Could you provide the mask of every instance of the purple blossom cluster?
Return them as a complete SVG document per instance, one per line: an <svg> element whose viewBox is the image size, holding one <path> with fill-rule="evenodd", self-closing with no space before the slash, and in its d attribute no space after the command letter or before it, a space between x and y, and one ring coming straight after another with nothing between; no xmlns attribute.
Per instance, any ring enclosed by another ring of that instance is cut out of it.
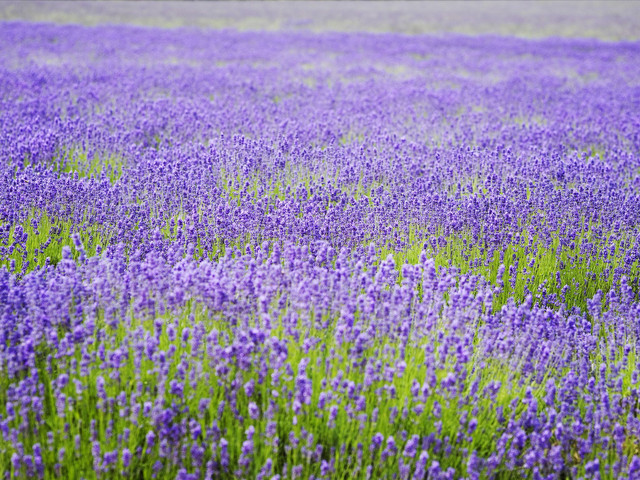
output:
<svg viewBox="0 0 640 480"><path fill-rule="evenodd" d="M165 30L124 27L82 27L5 23L0 30L0 339L0 478L261 478L473 479L484 478L640 478L638 274L640 255L640 51L638 44L556 39L533 42L508 38Z"/></svg>

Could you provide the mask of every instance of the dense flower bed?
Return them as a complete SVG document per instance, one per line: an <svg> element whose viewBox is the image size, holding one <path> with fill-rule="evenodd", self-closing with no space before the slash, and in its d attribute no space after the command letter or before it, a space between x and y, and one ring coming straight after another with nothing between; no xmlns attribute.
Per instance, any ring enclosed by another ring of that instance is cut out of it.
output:
<svg viewBox="0 0 640 480"><path fill-rule="evenodd" d="M111 27L88 28L5 23L0 31L0 419L0 471L3 478L399 478L640 478L638 259L640 254L640 50L637 43L391 35L215 32Z"/></svg>

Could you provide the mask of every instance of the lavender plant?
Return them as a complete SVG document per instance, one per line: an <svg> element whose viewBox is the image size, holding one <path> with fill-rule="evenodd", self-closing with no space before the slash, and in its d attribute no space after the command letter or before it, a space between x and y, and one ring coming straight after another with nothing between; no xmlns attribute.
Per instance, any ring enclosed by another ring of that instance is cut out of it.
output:
<svg viewBox="0 0 640 480"><path fill-rule="evenodd" d="M0 478L279 479L640 478L638 275L640 239L639 49L637 43L355 34L249 33L5 23L0 30L0 467Z"/></svg>

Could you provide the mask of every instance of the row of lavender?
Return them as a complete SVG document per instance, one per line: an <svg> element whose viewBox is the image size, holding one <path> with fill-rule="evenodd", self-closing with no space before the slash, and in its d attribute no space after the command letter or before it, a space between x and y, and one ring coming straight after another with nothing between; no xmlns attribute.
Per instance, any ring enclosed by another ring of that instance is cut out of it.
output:
<svg viewBox="0 0 640 480"><path fill-rule="evenodd" d="M5 267L0 275L0 464L5 477L266 478L480 478L640 477L637 362L640 181L640 50L637 45L584 41L406 37L397 35L275 34L4 24L0 37L0 261Z"/></svg>
<svg viewBox="0 0 640 480"><path fill-rule="evenodd" d="M253 255L227 256L216 262L184 259L172 267L158 257L127 261L122 244L77 266L68 247L60 264L28 274L21 283L4 270L1 279L4 314L1 334L4 408L0 426L6 475L72 478L76 476L159 478L333 478L348 474L365 478L472 478L530 474L533 478L586 477L639 478L640 463L635 444L640 433L637 343L640 306L624 281L621 295L610 292L605 312L598 297L590 301L589 315L554 311L525 302L490 313L494 287L481 278L447 270L437 273L433 261L424 254L417 265L403 265L401 282L392 258L378 263L373 249L354 259L342 250L331 266L331 247L315 244L313 251L289 243L282 252L277 244L270 256L266 244Z"/></svg>
<svg viewBox="0 0 640 480"><path fill-rule="evenodd" d="M9 229L21 223L37 231L41 216L71 223L71 231L97 230L89 244L102 240L123 241L132 249L147 250L156 229L183 220L181 242L215 255L221 240L234 243L241 237L256 245L272 239L306 242L323 239L339 249L374 241L399 251L418 241L429 240L437 248L451 236L468 235L467 253L477 247L486 258L514 243L525 233L532 250L559 240L559 249L571 252L567 267L582 256L618 258L625 274L638 258L636 231L639 213L638 46L576 42L529 42L499 39L437 39L389 36L202 33L107 28L91 29L15 25L3 29L2 159L1 193L5 261L19 250L17 271L27 272L40 257L29 252L27 235L10 234ZM594 233L582 250L574 248L586 232Z"/></svg>

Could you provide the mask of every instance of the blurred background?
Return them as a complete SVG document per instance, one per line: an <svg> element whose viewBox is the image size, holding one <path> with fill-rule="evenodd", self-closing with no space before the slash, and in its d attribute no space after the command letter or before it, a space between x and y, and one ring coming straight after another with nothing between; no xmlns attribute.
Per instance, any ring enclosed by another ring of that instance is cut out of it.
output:
<svg viewBox="0 0 640 480"><path fill-rule="evenodd" d="M170 28L187 27L246 30L283 30L393 32L409 34L438 34L453 33L471 35L487 34L539 38L552 36L594 38L607 41L640 40L640 1L556 1L552 2L542 1L408 2L404 1L382 2L284 1L262 2L255 1L237 2L194 2L116 1L96 2L74 1L17 1L12 2L0 2L0 20L87 24L128 24Z"/></svg>

